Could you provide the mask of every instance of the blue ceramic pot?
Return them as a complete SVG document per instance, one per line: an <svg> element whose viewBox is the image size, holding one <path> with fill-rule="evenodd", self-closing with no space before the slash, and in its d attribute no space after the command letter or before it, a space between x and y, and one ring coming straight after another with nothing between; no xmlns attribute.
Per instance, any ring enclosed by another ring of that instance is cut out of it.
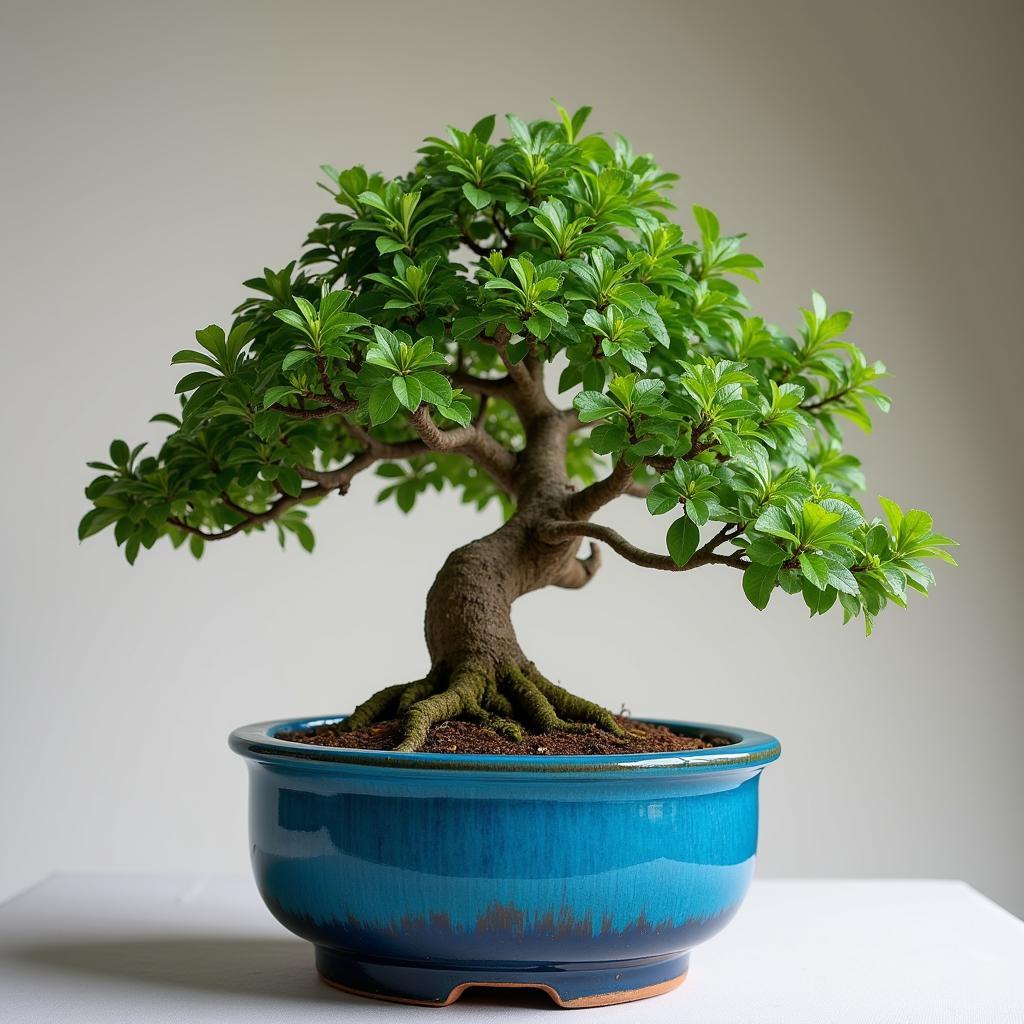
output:
<svg viewBox="0 0 1024 1024"><path fill-rule="evenodd" d="M453 1001L468 985L542 987L561 1006L576 1007L626 1001L667 991L685 977L690 949L720 930L737 910L752 877L757 839L759 774L781 752L777 740L763 733L692 723L664 722L681 733L728 738L730 744L696 751L617 756L508 756L389 752L320 747L280 740L278 734L340 720L335 718L257 724L237 729L229 742L249 765L251 852L258 888L271 911L288 929L315 944L317 968L325 980L346 990L401 1001L438 1005Z"/></svg>

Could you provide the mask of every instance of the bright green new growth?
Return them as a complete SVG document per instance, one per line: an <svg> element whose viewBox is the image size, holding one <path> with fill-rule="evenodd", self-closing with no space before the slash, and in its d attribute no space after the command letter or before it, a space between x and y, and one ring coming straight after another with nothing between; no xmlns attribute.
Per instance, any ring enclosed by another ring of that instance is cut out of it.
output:
<svg viewBox="0 0 1024 1024"><path fill-rule="evenodd" d="M851 493L864 485L857 458L842 451L841 419L870 430L869 405L887 411L889 401L876 385L885 371L845 338L852 315L830 311L816 292L793 337L753 315L736 279L756 280L762 262L741 250L743 235L723 233L713 212L693 207L700 238L686 241L667 195L676 178L625 143L582 134L587 107L570 116L559 107L560 120L528 123L509 115L509 138L492 142L495 117L425 142L419 164L402 180L324 166L336 207L319 219L298 262L245 283L255 294L240 305L227 332L213 325L195 333L199 348L177 352L171 360L194 368L180 380L181 412L154 417L174 428L155 457L116 440L86 493L94 506L80 523L81 538L111 526L130 563L162 536L200 556L206 543L274 523L282 540L291 531L308 551L314 546L304 507L348 488L355 475L373 467L404 512L425 489L451 486L479 507L497 499L508 517L529 519L530 536L562 552L591 536L637 564L670 570L711 563L739 567L746 598L763 610L776 587L803 598L813 616L840 604L845 620L861 614L867 626L889 602L904 606L908 588L925 593L934 580L923 559L953 560L927 514L881 499L886 521L866 517ZM645 496L650 514L668 517L665 555L641 551L589 518L609 500L627 494ZM558 507L535 500L542 421L562 424L555 475L567 473L577 492ZM553 362L563 403L549 397L543 369Z"/></svg>

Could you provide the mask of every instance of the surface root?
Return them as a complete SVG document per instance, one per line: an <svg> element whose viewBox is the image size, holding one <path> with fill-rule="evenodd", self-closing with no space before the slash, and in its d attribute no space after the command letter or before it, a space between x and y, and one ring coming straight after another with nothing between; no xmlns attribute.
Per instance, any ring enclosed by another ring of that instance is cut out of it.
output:
<svg viewBox="0 0 1024 1024"><path fill-rule="evenodd" d="M394 749L399 752L412 752L421 748L432 726L451 719L467 718L514 742L522 742L525 728L537 733L565 732L586 733L597 727L620 737L624 732L610 711L597 704L576 695L544 677L532 663L510 664L491 671L485 664L467 660L450 667L436 665L424 679L386 687L374 694L337 727L346 733L391 718L403 718L403 739Z"/></svg>

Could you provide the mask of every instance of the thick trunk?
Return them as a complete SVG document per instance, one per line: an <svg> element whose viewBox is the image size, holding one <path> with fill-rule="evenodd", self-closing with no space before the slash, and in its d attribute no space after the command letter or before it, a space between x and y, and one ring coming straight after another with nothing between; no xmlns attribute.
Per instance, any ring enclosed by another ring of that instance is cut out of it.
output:
<svg viewBox="0 0 1024 1024"><path fill-rule="evenodd" d="M496 668L505 663L523 661L523 655L515 636L511 620L511 604L523 594L557 582L574 556L579 541L558 548L539 541L534 532L535 518L518 512L497 531L456 550L447 558L428 593L425 618L425 634L432 665L470 660Z"/></svg>
<svg viewBox="0 0 1024 1024"><path fill-rule="evenodd" d="M574 695L542 676L521 650L511 622L511 604L522 595L548 585L577 586L592 572L596 560L579 561L576 556L581 540L576 536L556 545L539 537L540 522L565 518L568 501L574 492L565 470L566 421L562 416L538 415L527 424L527 446L518 459L515 476L516 513L497 530L454 551L443 564L426 598L425 633L432 668L422 680L384 688L355 710L342 728L355 729L387 716L403 716L406 736L397 750L417 750L433 724L461 715L474 719L510 738L522 739L522 725L540 732L559 730L587 731L596 725L613 732L622 731L608 710Z"/></svg>
<svg viewBox="0 0 1024 1024"><path fill-rule="evenodd" d="M573 492L565 467L566 426L559 416L539 417L530 424L527 449L520 455L517 473L517 512L499 529L454 551L444 563L427 595L425 634L432 665L469 659L495 669L508 662L519 663L525 660L511 625L511 604L521 595L564 580L572 568L579 545L578 537L556 546L538 538L536 528L542 520L565 518L565 503Z"/></svg>

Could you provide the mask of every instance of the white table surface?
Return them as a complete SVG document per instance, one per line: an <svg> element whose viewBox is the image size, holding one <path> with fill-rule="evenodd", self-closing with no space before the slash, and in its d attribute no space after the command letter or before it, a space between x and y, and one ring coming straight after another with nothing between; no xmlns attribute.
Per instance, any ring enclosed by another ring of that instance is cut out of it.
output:
<svg viewBox="0 0 1024 1024"><path fill-rule="evenodd" d="M117 1024L123 1022L194 1024L343 1022L349 1024L402 1020L551 1021L553 1012L608 1023L710 1024L905 1024L996 1024L1024 1022L1024 924L960 881L756 881L740 913L721 935L693 952L689 979L673 993L648 1001L590 1010L557 1011L542 993L472 992L447 1009L406 1007L349 996L320 983L314 971L311 947L290 935L269 916L248 878L55 876L0 906L0 1021L21 1024Z"/></svg>

